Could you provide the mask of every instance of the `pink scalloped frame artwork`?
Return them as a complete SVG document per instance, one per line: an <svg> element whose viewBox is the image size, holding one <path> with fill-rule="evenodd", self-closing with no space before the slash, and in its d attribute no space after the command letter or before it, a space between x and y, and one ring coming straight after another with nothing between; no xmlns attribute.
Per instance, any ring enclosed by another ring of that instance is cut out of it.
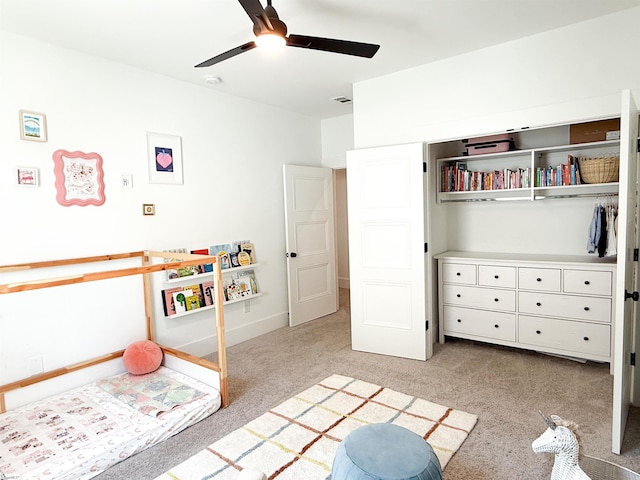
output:
<svg viewBox="0 0 640 480"><path fill-rule="evenodd" d="M105 202L102 157L96 153L86 153L78 151L71 152L64 150L56 150L53 155L57 194L56 198L59 204L66 206L76 205L81 206L93 205L100 206Z"/></svg>

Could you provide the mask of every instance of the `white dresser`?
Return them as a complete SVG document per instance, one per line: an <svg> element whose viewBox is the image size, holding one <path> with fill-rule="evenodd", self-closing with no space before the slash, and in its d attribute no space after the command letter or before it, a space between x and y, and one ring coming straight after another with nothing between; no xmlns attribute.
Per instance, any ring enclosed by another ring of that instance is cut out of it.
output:
<svg viewBox="0 0 640 480"><path fill-rule="evenodd" d="M615 259L581 256L560 256L459 252L445 252L435 256L438 261L438 294L439 298L440 342L444 343L446 335L597 361L612 362L612 323L614 316Z"/></svg>

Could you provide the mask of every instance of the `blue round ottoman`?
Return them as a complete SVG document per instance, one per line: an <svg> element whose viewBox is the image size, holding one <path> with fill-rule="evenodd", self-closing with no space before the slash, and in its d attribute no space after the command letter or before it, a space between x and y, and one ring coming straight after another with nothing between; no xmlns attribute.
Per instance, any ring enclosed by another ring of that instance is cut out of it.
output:
<svg viewBox="0 0 640 480"><path fill-rule="evenodd" d="M392 424L371 424L360 427L348 434L340 444L333 461L331 480L442 480L442 473L440 463L431 446L418 435L405 428Z"/></svg>

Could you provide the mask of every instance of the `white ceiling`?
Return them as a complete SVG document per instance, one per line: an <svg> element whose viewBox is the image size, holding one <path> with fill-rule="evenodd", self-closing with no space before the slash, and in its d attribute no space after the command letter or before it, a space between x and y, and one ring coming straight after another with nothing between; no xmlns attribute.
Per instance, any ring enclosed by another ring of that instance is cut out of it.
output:
<svg viewBox="0 0 640 480"><path fill-rule="evenodd" d="M353 83L593 18L640 5L640 0L273 0L273 4L290 33L380 44L381 48L374 58L370 59L297 48L286 48L274 57L255 49L208 68L193 68L199 63L227 50L253 40L252 23L237 0L0 0L0 29L34 38L60 46L130 65L222 92L274 105L320 119L351 113L351 104L343 104L330 100L337 96L350 96ZM204 79L209 75L222 77L223 82L217 85L206 85Z"/></svg>

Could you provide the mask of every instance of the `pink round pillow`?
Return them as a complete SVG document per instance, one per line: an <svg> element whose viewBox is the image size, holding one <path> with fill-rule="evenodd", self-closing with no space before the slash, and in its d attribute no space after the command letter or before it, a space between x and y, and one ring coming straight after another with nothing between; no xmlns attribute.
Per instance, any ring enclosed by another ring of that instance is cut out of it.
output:
<svg viewBox="0 0 640 480"><path fill-rule="evenodd" d="M163 355L162 349L155 343L149 340L135 341L127 347L123 355L123 362L125 367L128 372L134 375L141 375L153 372L158 369L162 361Z"/></svg>

